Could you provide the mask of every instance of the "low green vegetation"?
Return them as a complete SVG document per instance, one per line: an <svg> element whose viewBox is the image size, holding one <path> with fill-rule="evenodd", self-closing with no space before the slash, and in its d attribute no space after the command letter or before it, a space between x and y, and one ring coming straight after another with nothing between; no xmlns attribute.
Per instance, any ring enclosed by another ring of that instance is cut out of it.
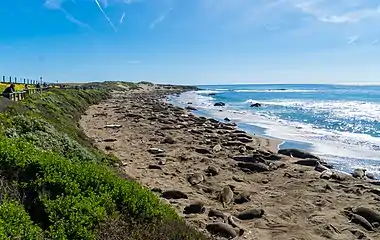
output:
<svg viewBox="0 0 380 240"><path fill-rule="evenodd" d="M186 224L169 205L164 204L151 192L137 183L122 177L120 172L112 166L118 160L97 150L90 140L86 138L78 126L78 120L88 106L109 97L109 90L99 88L95 90L53 90L31 96L22 102L15 103L5 112L0 115L0 239L144 239L206 239Z"/></svg>

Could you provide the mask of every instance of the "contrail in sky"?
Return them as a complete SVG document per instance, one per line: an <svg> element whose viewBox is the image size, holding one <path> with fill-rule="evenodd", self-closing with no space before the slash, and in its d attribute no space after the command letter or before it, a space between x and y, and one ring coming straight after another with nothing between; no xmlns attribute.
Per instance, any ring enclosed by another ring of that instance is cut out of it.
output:
<svg viewBox="0 0 380 240"><path fill-rule="evenodd" d="M115 32L117 32L117 30L113 23L103 9L100 4L98 0L94 0L100 10L103 14L106 19L109 23Z"/></svg>

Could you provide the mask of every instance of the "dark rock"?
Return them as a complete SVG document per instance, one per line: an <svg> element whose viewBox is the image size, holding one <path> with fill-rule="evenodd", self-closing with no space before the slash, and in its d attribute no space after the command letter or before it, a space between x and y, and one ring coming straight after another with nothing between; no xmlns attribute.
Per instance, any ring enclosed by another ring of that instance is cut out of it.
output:
<svg viewBox="0 0 380 240"><path fill-rule="evenodd" d="M263 209L259 208L258 209L254 208L255 209L250 209L242 212L236 215L237 218L241 220L250 220L256 218L260 218L264 215L265 211Z"/></svg>
<svg viewBox="0 0 380 240"><path fill-rule="evenodd" d="M174 138L170 136L168 136L164 138L162 142L163 143L170 144L174 144L176 142Z"/></svg>
<svg viewBox="0 0 380 240"><path fill-rule="evenodd" d="M197 148L194 150L198 153L203 154L211 154L211 151L205 148Z"/></svg>
<svg viewBox="0 0 380 240"><path fill-rule="evenodd" d="M215 176L219 174L219 169L215 166L209 166L207 170L205 171L212 176Z"/></svg>
<svg viewBox="0 0 380 240"><path fill-rule="evenodd" d="M239 194L235 197L234 202L237 204L241 204L251 201L250 197L250 193L248 192L243 192Z"/></svg>
<svg viewBox="0 0 380 240"><path fill-rule="evenodd" d="M254 103L253 105L252 103L250 107L261 107L261 104L259 103Z"/></svg>
<svg viewBox="0 0 380 240"><path fill-rule="evenodd" d="M283 155L292 156L296 158L300 158L305 159L309 158L312 159L318 159L319 161L319 157L316 156L311 154L311 153L306 152L296 149L282 149L278 151L278 153Z"/></svg>
<svg viewBox="0 0 380 240"><path fill-rule="evenodd" d="M187 214L196 214L203 213L205 210L204 205L205 204L199 201L192 203L184 208L184 213Z"/></svg>
<svg viewBox="0 0 380 240"><path fill-rule="evenodd" d="M265 165L267 164L257 162L251 163L253 162L239 162L238 165L238 167L251 170L253 172L261 172L270 171L269 166Z"/></svg>
<svg viewBox="0 0 380 240"><path fill-rule="evenodd" d="M210 232L211 234L216 235L221 237L230 238L234 238L238 235L237 234L233 228L228 224L219 222L215 223L211 223L206 226L206 230Z"/></svg>
<svg viewBox="0 0 380 240"><path fill-rule="evenodd" d="M176 190L168 190L170 191L166 191L162 193L162 197L166 199L188 199L188 198L187 194L184 193L180 191Z"/></svg>
<svg viewBox="0 0 380 240"><path fill-rule="evenodd" d="M224 121L228 122L232 121L230 119L226 117L225 119L224 117Z"/></svg>
<svg viewBox="0 0 380 240"><path fill-rule="evenodd" d="M215 106L225 106L225 103L221 102L218 102L213 105Z"/></svg>
<svg viewBox="0 0 380 240"><path fill-rule="evenodd" d="M150 164L148 168L151 169L155 169L162 170L162 166L154 164Z"/></svg>

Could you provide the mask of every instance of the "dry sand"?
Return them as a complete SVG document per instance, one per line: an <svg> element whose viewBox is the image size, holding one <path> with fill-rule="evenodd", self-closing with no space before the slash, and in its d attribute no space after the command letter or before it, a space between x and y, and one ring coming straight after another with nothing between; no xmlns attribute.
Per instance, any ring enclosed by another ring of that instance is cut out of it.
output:
<svg viewBox="0 0 380 240"><path fill-rule="evenodd" d="M98 105L92 106L82 118L80 124L87 136L95 140L98 148L115 155L121 160L120 166L130 176L143 185L156 191L159 196L162 191L177 190L186 194L187 198L164 200L169 202L194 226L207 233L206 225L213 222L223 221L222 218L208 217L209 209L217 209L228 215L234 215L248 209L264 209L264 214L249 220L233 219L245 233L239 239L277 239L281 240L336 239L344 240L355 239L380 239L380 233L375 229L370 232L359 224L350 221L344 210L350 208L355 209L361 205L379 211L380 191L374 185L365 180L345 176L345 180L321 179L321 174L311 166L302 166L295 163L298 159L271 153L276 151L278 142L255 136L251 137L236 131L235 127L195 116L186 110L174 107L162 101L163 92L158 92L146 87L141 90L114 93L112 98ZM232 189L235 197L244 192L248 193L247 202L242 203L238 201L223 206L218 197L222 189L227 186ZM249 156L261 164L253 166L252 173L241 167L244 163L233 160L234 156ZM184 208L195 201L203 202L206 211L194 214L184 214ZM220 171L216 176L206 172L211 165ZM160 148L164 153L150 153L150 148ZM108 124L119 124L121 128L104 128Z"/></svg>

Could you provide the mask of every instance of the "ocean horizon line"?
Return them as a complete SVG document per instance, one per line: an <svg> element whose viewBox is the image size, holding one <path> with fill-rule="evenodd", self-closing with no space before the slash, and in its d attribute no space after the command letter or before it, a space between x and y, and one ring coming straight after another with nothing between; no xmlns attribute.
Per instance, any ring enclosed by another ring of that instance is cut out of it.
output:
<svg viewBox="0 0 380 240"><path fill-rule="evenodd" d="M294 87L294 85L321 86L325 85L326 86L380 86L380 82L378 83L232 83L212 84L204 84L190 85L193 86L201 87L204 86L234 86L238 85L240 86L259 85L289 85L287 86L293 85Z"/></svg>

